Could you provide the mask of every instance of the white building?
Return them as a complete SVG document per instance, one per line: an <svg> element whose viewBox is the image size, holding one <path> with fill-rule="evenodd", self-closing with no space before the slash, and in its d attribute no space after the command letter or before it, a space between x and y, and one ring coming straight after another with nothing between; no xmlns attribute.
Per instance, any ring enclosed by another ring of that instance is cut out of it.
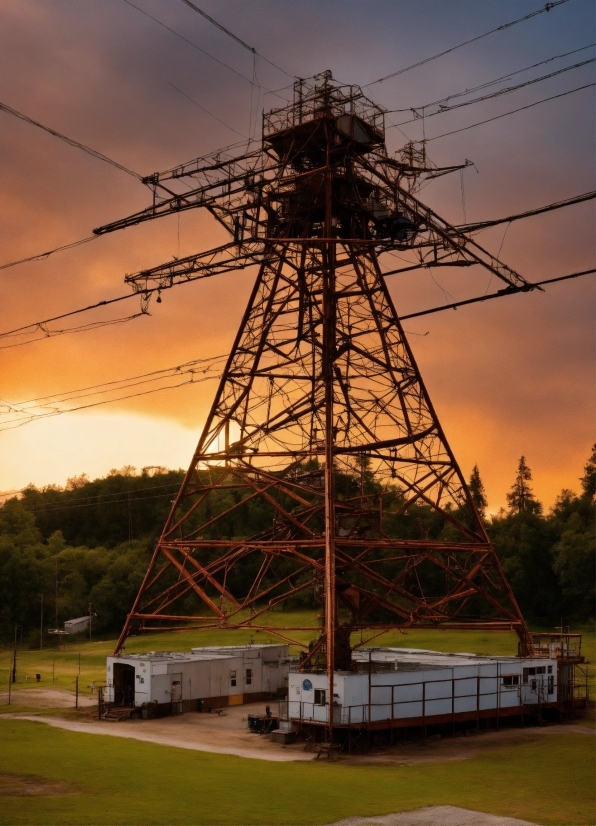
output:
<svg viewBox="0 0 596 826"><path fill-rule="evenodd" d="M423 725L469 719L521 714L522 707L557 701L557 663L555 659L479 656L471 654L450 654L414 649L383 648L353 651L353 659L356 671L336 671L333 690L333 721L335 725L385 724L389 727L396 725ZM329 705L327 674L322 673L291 672L288 681L288 718L293 721L324 724L328 721Z"/></svg>
<svg viewBox="0 0 596 826"><path fill-rule="evenodd" d="M182 711L196 710L201 700L204 707L216 708L267 699L279 690L287 688L288 664L288 645L271 644L196 648L184 653L168 652L152 652L145 654L133 654L107 657L106 701L121 705L133 705L137 707L152 703Z"/></svg>
<svg viewBox="0 0 596 826"><path fill-rule="evenodd" d="M69 620L64 622L64 634L73 634L83 632L89 628L90 618L89 616L85 616Z"/></svg>

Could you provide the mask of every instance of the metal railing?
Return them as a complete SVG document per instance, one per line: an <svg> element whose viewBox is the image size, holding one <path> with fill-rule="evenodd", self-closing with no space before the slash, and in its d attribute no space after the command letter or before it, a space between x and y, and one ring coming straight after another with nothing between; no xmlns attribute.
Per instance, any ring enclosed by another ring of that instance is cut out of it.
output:
<svg viewBox="0 0 596 826"><path fill-rule="evenodd" d="M531 682L508 686L503 684L503 677L508 675L495 675L471 676L438 680L430 680L398 685L392 684L370 685L369 701L347 706L333 705L333 724L349 726L421 718L423 726L427 718L451 716L454 721L461 714L480 715L492 710L497 718L503 710L518 707L523 711L523 706L539 705L558 701L557 684L553 685L550 694L547 681L537 681L534 687ZM313 702L289 699L280 706L280 717L303 723L327 724L329 720L329 704L317 705ZM475 682L475 690L467 692L456 692L456 684ZM373 694L380 690L391 690L391 697L383 701L373 700ZM441 695L431 687L441 685L451 689ZM569 686L574 697L583 696L573 692L577 687L581 690L583 686ZM410 696L399 698L396 693L406 691ZM492 705L483 698L493 698ZM492 683L488 688L484 685L488 680ZM436 703L441 703L439 711ZM399 713L407 710L412 713ZM516 701L511 703L512 695ZM420 696L411 696L414 692Z"/></svg>

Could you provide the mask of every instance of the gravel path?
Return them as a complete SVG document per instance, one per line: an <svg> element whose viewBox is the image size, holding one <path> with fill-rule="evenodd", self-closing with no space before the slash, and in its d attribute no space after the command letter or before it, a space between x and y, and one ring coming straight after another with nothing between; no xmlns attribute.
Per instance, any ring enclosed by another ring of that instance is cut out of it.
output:
<svg viewBox="0 0 596 826"><path fill-rule="evenodd" d="M45 723L54 727L77 732L118 737L212 753L232 755L255 759L262 759L276 762L297 761L312 761L314 754L304 752L302 745L295 748L278 745L256 735L241 733L247 740L246 744L220 746L223 739L221 729L214 738L209 736L209 732L197 733L196 726L175 727L169 726L164 734L164 720L120 722L96 721L83 722L28 714L2 715L11 718ZM177 718L168 718L168 721L188 720L192 716L188 714ZM204 718L209 715L191 715ZM238 742L238 737L228 738Z"/></svg>
<svg viewBox="0 0 596 826"><path fill-rule="evenodd" d="M450 806L432 806L410 812L394 813L387 815L369 818L355 817L342 820L327 826L538 826L527 821L514 818L497 816Z"/></svg>
<svg viewBox="0 0 596 826"><path fill-rule="evenodd" d="M72 731L120 737L193 750L280 762L314 760L313 751L305 751L303 742L286 746L274 743L267 738L248 732L247 719L249 714L265 716L265 704L256 703L226 708L221 715L192 713L151 720L98 721L84 714L80 720L18 712L1 716L35 721ZM390 749L373 749L367 753L338 755L339 762L355 765L408 765L466 760L491 751L495 747L533 742L553 734L572 733L578 736L594 736L594 729L588 726L567 724L541 727L512 728L488 731L469 737L445 738L438 740L400 742ZM46 707L49 694L56 694L55 707L74 707L74 699L64 698L65 692L45 692Z"/></svg>

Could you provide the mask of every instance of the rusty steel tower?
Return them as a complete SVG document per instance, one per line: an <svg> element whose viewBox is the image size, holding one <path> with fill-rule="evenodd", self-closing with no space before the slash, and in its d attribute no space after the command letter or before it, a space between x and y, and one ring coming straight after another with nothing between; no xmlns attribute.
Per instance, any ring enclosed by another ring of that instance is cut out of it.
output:
<svg viewBox="0 0 596 826"><path fill-rule="evenodd" d="M462 167L437 168L427 161L424 150L410 144L392 158L385 148L384 111L365 97L357 86L341 86L328 72L295 84L293 103L264 115L261 146L238 156L226 150L144 179L153 191L153 204L146 210L96 230L100 234L175 212L204 206L230 232L231 240L223 246L126 277L145 302L150 290L257 265L256 281L197 447L116 647L118 652L132 629L217 628L265 630L288 641L296 627L268 623L267 612L289 599L308 592L322 607L321 622L311 626L313 641L304 656L305 668L326 668L332 685L334 669L350 668L352 633L366 629L374 635L395 627L515 629L523 654L532 648L526 625L433 407L388 290L379 261L384 252L415 250L417 263L406 269L446 266L480 266L502 280L507 290L529 290L533 286L416 198L420 182ZM431 537L411 515L417 510L431 516L435 529Z"/></svg>

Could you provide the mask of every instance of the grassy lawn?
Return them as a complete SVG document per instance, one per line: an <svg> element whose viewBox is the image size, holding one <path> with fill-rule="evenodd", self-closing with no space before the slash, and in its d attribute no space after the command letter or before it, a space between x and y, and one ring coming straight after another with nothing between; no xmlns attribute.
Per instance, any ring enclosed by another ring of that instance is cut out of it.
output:
<svg viewBox="0 0 596 826"><path fill-rule="evenodd" d="M17 657L17 689L42 687L74 690L80 660L79 689L81 693L90 693L88 687L94 680L97 685L105 684L105 657L113 652L115 640L87 641L80 639L74 642L67 642L60 651L56 648L41 650L19 650ZM512 655L517 654L517 636L513 633L473 631L427 630L410 629L404 632L392 631L375 638L371 645L434 649L447 652L468 652L477 654ZM277 642L278 638L266 632L208 630L147 634L127 639L126 651L140 653L157 650L186 650L198 646ZM318 625L315 612L276 612L264 616L263 623L271 626L292 625ZM12 661L12 650L0 650L0 690L6 690ZM593 629L577 629L583 632L583 654L593 663L596 658L596 636ZM290 637L307 642L316 636L316 632L308 631L287 632ZM590 669L591 697L596 696L595 671L593 665ZM359 633L352 639L353 645L361 642ZM35 673L41 673L41 684L35 681ZM7 706L0 706L0 712L8 710Z"/></svg>
<svg viewBox="0 0 596 826"><path fill-rule="evenodd" d="M448 804L558 826L582 826L594 823L593 764L594 738L579 734L549 735L532 742L497 747L489 753L462 761L401 766L361 766L320 763L274 763L191 751L115 738L56 730L41 724L6 719L0 720L0 774L26 775L68 784L70 795L2 797L0 823L7 824L288 824L322 824L346 817L409 810L429 805Z"/></svg>

